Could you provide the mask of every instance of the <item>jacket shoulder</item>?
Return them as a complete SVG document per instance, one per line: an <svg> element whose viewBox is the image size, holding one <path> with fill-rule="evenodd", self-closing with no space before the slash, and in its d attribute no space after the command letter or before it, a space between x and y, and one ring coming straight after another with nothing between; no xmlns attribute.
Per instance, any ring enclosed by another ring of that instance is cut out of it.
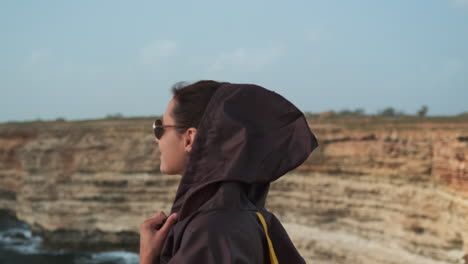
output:
<svg viewBox="0 0 468 264"><path fill-rule="evenodd" d="M183 235L180 247L169 263L260 263L264 263L265 249L263 241L263 235L258 227L255 217L255 212L246 210L226 210L216 210L200 213L190 221Z"/></svg>
<svg viewBox="0 0 468 264"><path fill-rule="evenodd" d="M241 230L245 230L250 229L254 227L259 227L255 213L255 211L250 210L228 209L217 209L204 212L200 212L196 217L194 217L188 225L187 228L189 232L199 232L204 230L211 231L222 231L221 234L229 234L236 231Z"/></svg>

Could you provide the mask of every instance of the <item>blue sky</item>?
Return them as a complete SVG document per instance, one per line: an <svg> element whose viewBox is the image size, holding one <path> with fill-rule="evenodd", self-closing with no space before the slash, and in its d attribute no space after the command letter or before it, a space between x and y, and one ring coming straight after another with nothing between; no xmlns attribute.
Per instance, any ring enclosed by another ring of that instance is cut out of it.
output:
<svg viewBox="0 0 468 264"><path fill-rule="evenodd" d="M409 113L414 113L423 105L429 106L429 115L452 115L468 111L468 0L444 0L274 1L154 1L0 1L0 122L42 119L48 120L60 117L70 120L101 118L111 114L121 113L125 116L162 115L171 97L170 86L179 81L196 81L202 79L258 84L281 94L304 111L317 112L333 110L364 108L367 113L374 113L388 106Z"/></svg>

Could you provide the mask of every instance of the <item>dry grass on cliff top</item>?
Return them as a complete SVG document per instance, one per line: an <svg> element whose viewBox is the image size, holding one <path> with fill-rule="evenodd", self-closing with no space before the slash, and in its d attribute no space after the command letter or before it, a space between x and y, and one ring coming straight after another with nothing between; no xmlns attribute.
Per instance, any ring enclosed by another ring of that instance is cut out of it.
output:
<svg viewBox="0 0 468 264"><path fill-rule="evenodd" d="M308 117L307 119L312 129L315 127L338 127L353 130L374 130L390 128L400 130L427 129L447 129L468 130L468 115L450 116L431 116L427 117L407 116L397 116L391 117L370 116L334 116L324 117L320 116ZM110 128L136 131L139 130L148 132L152 130L152 123L155 118L160 118L160 116L142 117L106 119L67 121L37 121L0 123L0 135L6 136L9 134L26 133L32 133L35 131L55 131L72 129L87 130L97 130Z"/></svg>
<svg viewBox="0 0 468 264"><path fill-rule="evenodd" d="M41 133L46 132L58 135L62 135L71 132L77 133L77 131L84 132L100 131L110 129L130 131L139 131L152 134L152 124L155 119L160 117L159 115L154 117L136 117L132 118L104 119L87 120L65 121L40 121L16 122L0 123L0 137L16 137L20 136L29 137L34 137L40 130Z"/></svg>
<svg viewBox="0 0 468 264"><path fill-rule="evenodd" d="M342 127L351 130L372 130L387 129L389 128L398 130L435 129L440 129L449 130L454 129L459 130L468 131L468 115L460 115L458 116L432 116L428 117L408 116L396 116L392 117L378 116L348 116L344 117L342 116L320 117L321 116L313 117L309 117L308 121L312 128L330 125L333 126Z"/></svg>

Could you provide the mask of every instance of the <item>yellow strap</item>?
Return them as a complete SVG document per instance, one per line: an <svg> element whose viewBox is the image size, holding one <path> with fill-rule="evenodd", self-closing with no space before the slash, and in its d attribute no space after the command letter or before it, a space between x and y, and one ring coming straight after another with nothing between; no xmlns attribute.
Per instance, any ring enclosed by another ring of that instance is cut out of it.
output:
<svg viewBox="0 0 468 264"><path fill-rule="evenodd" d="M261 213L260 212L256 212L256 213L262 224L264 228L266 237L267 239L269 249L270 259L272 264L279 264L271 241L269 237L268 232L267 225Z"/></svg>

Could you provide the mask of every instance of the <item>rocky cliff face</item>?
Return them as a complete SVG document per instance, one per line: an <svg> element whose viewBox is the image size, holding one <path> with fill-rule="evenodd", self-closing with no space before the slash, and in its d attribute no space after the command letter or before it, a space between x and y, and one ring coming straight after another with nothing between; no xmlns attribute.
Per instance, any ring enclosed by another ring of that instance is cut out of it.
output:
<svg viewBox="0 0 468 264"><path fill-rule="evenodd" d="M310 124L321 145L304 164L272 184L266 207L276 214L283 223L300 252L312 263L464 263L462 259L468 249L468 194L467 190L468 122L451 123L443 121L420 123L359 121L347 122L311 120ZM78 122L6 124L0 125L0 207L15 211L18 218L31 224L36 232L42 234L50 245L85 246L124 246L135 249L138 245L138 225L156 210L169 211L178 184L179 176L161 175L159 171L158 149L152 137L151 119Z"/></svg>

